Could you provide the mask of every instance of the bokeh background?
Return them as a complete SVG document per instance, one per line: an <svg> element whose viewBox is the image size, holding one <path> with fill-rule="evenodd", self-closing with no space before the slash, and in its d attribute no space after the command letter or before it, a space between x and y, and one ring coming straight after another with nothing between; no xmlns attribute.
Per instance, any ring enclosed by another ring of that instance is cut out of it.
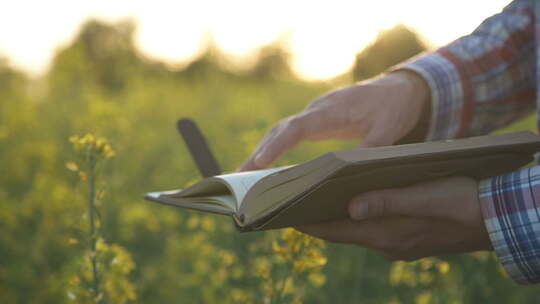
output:
<svg viewBox="0 0 540 304"><path fill-rule="evenodd" d="M493 254L483 253L425 259L414 263L391 263L371 252L354 246L320 244L288 230L241 234L235 232L231 219L152 204L141 199L145 191L178 188L200 177L173 125L179 117L191 117L199 123L224 169L229 172L239 166L274 123L301 110L312 99L329 90L377 75L387 68L421 52L431 50L473 30L485 18L501 10L508 1L417 1L168 1L22 1L1 3L0 13L0 298L3 303L327 303L533 303L540 297L538 288L518 286L507 277ZM96 176L100 263L100 297L92 297L92 285L89 279L88 183L84 155L73 149L68 137L89 133L108 138L116 157L101 160ZM300 163L326 152L355 146L357 142L305 143L281 159L277 165ZM530 117L502 131L532 129L534 117Z"/></svg>

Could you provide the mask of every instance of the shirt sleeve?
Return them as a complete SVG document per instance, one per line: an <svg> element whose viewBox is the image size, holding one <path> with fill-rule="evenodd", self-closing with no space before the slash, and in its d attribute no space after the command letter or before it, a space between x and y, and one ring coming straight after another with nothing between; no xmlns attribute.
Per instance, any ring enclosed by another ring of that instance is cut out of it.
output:
<svg viewBox="0 0 540 304"><path fill-rule="evenodd" d="M432 140L481 135L502 127L534 110L536 94L535 67L536 61L534 31L534 1L514 1L500 13L487 19L472 33L432 53L421 55L401 65L398 69L409 69L421 75L429 85L431 92L431 106L432 110L427 140ZM482 180L479 185L479 199L486 227L494 249L507 273L516 281L523 284L540 283L540 166L534 166L495 177Z"/></svg>
<svg viewBox="0 0 540 304"><path fill-rule="evenodd" d="M486 134L528 114L534 109L535 89L535 57L533 1L513 1L502 12L487 19L473 32L434 52L421 55L393 69L407 69L419 73L427 82L431 91L431 114L427 140L435 140Z"/></svg>
<svg viewBox="0 0 540 304"><path fill-rule="evenodd" d="M481 181L479 187L479 198L486 227L494 249L506 271L516 282L523 284L540 283L540 166L535 166Z"/></svg>

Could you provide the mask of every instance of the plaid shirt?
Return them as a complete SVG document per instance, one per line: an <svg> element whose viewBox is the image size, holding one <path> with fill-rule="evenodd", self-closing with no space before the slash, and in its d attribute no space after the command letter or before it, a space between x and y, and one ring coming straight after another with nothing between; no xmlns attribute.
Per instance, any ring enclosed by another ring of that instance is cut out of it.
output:
<svg viewBox="0 0 540 304"><path fill-rule="evenodd" d="M531 113L536 107L537 115L540 110L540 85L540 47L540 4L535 1L514 1L500 13L487 19L472 33L434 52L419 56L403 64L401 68L413 70L423 76L431 89L432 111L428 140L433 140L482 135L504 126ZM540 283L540 166L534 166L484 180L479 183L479 198L486 226L495 252L509 275L519 283Z"/></svg>

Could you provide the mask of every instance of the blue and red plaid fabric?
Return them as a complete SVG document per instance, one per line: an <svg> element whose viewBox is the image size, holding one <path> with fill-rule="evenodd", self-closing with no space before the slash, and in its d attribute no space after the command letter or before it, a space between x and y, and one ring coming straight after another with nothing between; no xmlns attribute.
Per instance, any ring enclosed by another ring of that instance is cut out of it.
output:
<svg viewBox="0 0 540 304"><path fill-rule="evenodd" d="M475 31L432 53L424 54L405 63L398 68L413 70L425 78L430 88L433 112L427 140L434 140L487 134L512 122L536 110L538 115L540 111L540 46L540 4L536 1L514 1L500 13L485 20ZM540 283L540 165L483 180L479 184L479 198L486 226L494 249L509 275L518 283Z"/></svg>

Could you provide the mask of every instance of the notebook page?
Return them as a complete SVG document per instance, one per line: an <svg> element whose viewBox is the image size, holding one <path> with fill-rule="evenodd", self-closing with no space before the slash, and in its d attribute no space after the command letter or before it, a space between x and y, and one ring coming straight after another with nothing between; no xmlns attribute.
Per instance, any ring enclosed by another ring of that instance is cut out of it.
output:
<svg viewBox="0 0 540 304"><path fill-rule="evenodd" d="M287 167L282 167L267 169L251 171L230 173L230 174L219 175L214 177L222 180L230 186L235 196L237 202L240 204L244 198L249 189L256 183L263 178L274 173L287 169L292 166L285 166Z"/></svg>

